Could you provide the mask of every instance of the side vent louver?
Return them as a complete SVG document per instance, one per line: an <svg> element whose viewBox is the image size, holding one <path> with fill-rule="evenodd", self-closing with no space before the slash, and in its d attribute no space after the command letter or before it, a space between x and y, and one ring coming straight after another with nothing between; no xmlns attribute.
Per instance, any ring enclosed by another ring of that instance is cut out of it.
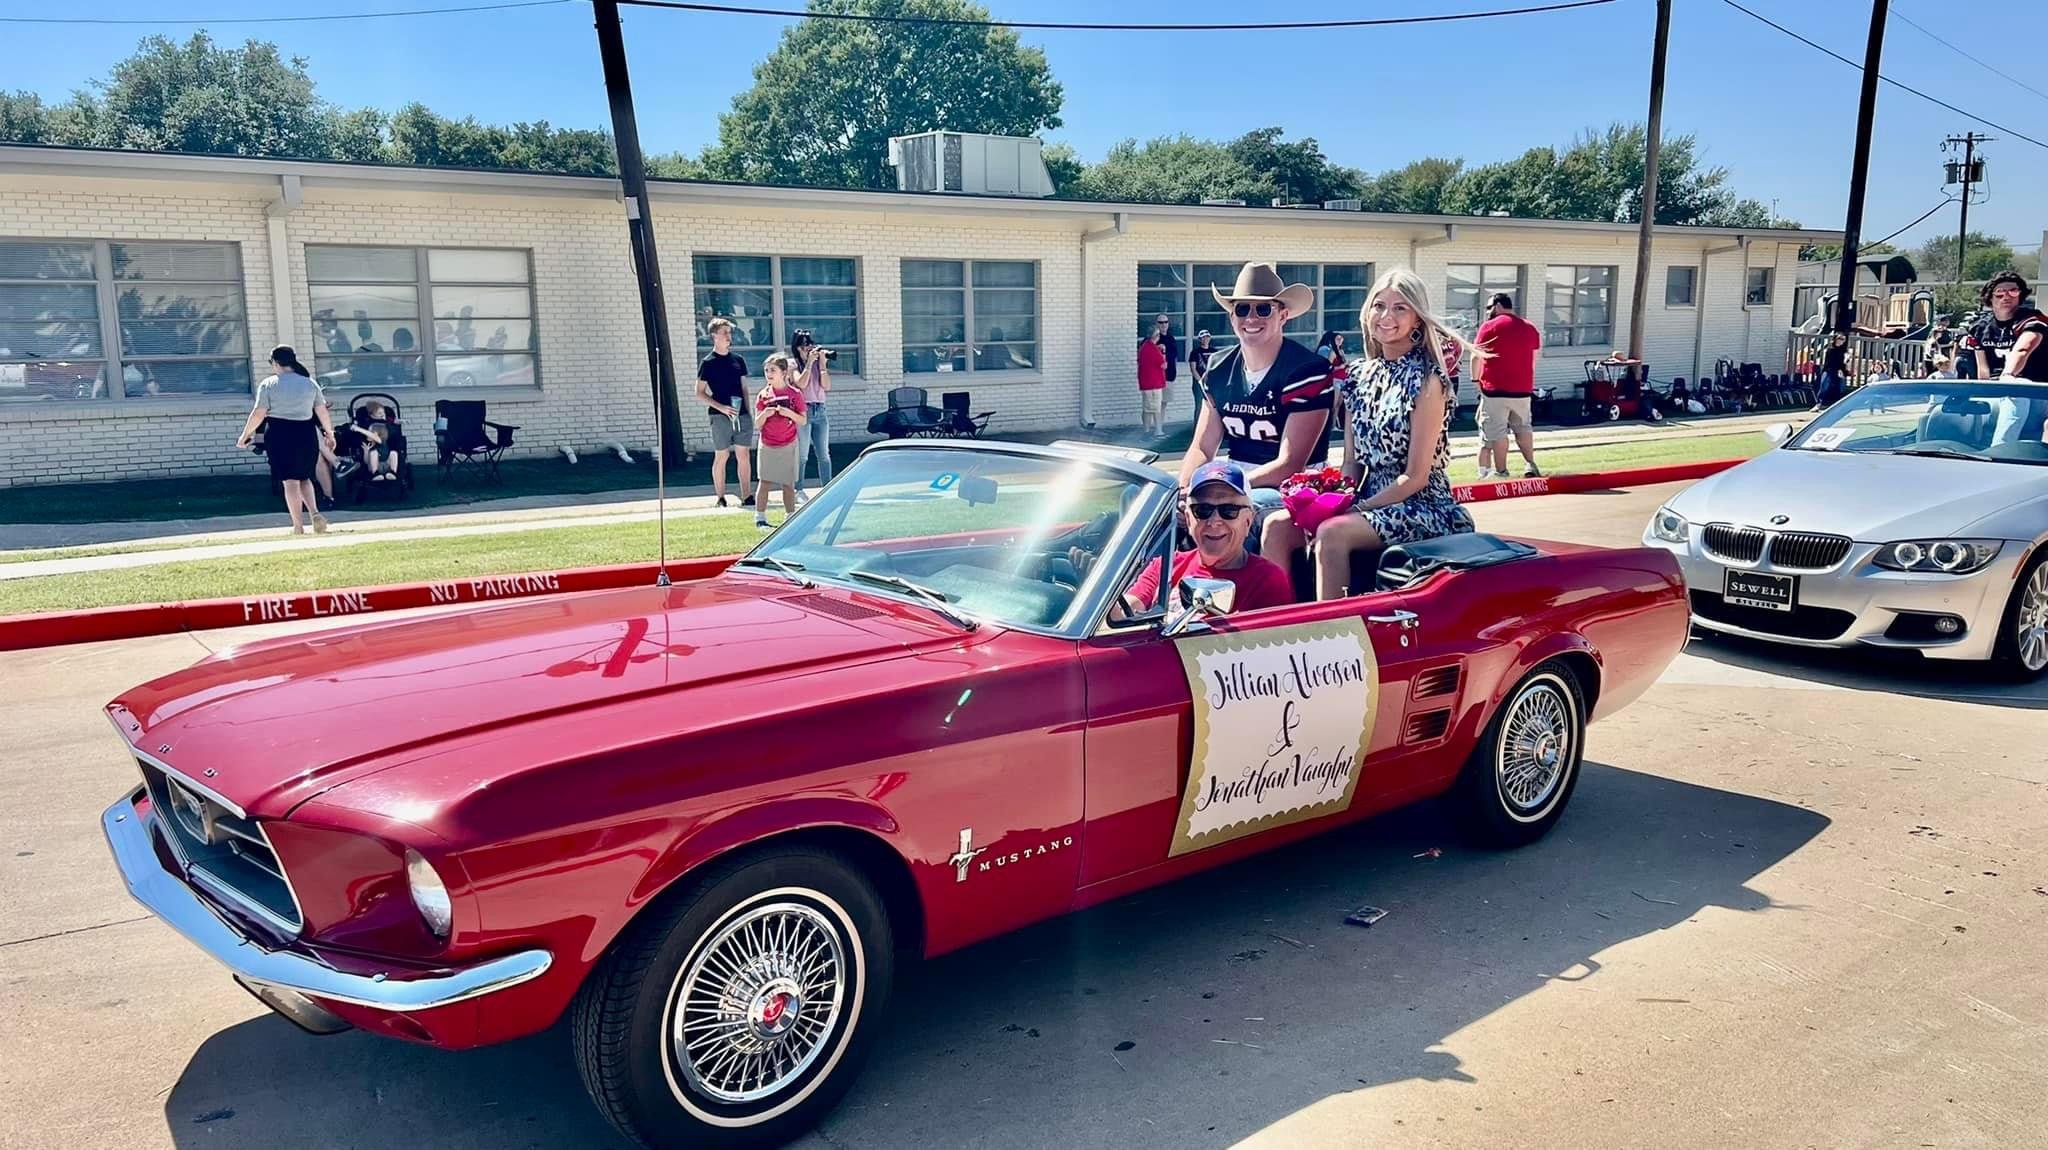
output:
<svg viewBox="0 0 2048 1150"><path fill-rule="evenodd" d="M884 612L824 594L812 592L788 597L785 601L802 608L845 620L858 620L881 616Z"/></svg>
<svg viewBox="0 0 2048 1150"><path fill-rule="evenodd" d="M1461 668L1456 664L1427 670L1418 675L1414 681L1412 698L1422 699L1452 695L1457 692L1461 679Z"/></svg>
<svg viewBox="0 0 2048 1150"><path fill-rule="evenodd" d="M1408 719L1403 742L1410 743L1427 743L1443 738L1450 724L1452 712L1448 709L1419 713Z"/></svg>

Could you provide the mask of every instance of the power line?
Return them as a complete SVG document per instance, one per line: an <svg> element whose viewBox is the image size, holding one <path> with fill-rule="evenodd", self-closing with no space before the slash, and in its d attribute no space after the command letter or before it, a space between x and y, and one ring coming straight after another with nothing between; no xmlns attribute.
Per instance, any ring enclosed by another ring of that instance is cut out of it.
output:
<svg viewBox="0 0 2048 1150"><path fill-rule="evenodd" d="M349 13L258 17L228 17L212 19L190 18L128 18L0 16L0 24L68 25L222 25L279 24L359 20L496 11L578 3L580 0L508 0L504 2L452 7Z"/></svg>
<svg viewBox="0 0 2048 1150"><path fill-rule="evenodd" d="M1337 29L1437 23L1554 12L1605 5L1616 0L1577 0L1518 8L1421 16L1281 22L1179 24L1146 23L1142 24L1031 21L947 18L808 11L677 0L618 0L623 5L671 10L854 22L1068 31L1186 32Z"/></svg>
<svg viewBox="0 0 2048 1150"><path fill-rule="evenodd" d="M1906 225L1878 240L1867 243L1859 246L1865 248L1888 242L1924 221L1943 208L1958 201L1951 197L1941 201Z"/></svg>
<svg viewBox="0 0 2048 1150"><path fill-rule="evenodd" d="M2048 93L2034 87L1968 52L1893 9L1890 14L1938 43L1998 76L2044 99L2048 99Z"/></svg>
<svg viewBox="0 0 2048 1150"><path fill-rule="evenodd" d="M2006 133L2048 150L2048 142L1977 115L1880 73L1879 80L1935 104L1973 121ZM1722 0L1723 3L1861 72L1862 66L1822 45L1769 19L1733 0Z"/></svg>

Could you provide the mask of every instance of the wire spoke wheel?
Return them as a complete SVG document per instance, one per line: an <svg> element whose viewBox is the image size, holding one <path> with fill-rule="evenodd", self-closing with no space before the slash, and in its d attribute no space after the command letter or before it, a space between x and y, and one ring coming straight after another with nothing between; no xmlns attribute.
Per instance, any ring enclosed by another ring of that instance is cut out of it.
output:
<svg viewBox="0 0 2048 1150"><path fill-rule="evenodd" d="M2048 562L2036 565L2022 592L2015 618L2014 650L2021 666L2030 673L2038 673L2048 668Z"/></svg>
<svg viewBox="0 0 2048 1150"><path fill-rule="evenodd" d="M1577 734L1575 703L1555 680L1547 676L1533 680L1508 704L1495 757L1495 774L1499 793L1510 814L1519 820L1537 817L1550 805L1574 757Z"/></svg>
<svg viewBox="0 0 2048 1150"><path fill-rule="evenodd" d="M802 903L779 901L758 906L727 923L701 945L677 985L670 1042L674 1061L693 1088L717 1102L739 1105L770 1097L798 1080L824 1051L846 1001L847 957L842 937L823 913Z"/></svg>

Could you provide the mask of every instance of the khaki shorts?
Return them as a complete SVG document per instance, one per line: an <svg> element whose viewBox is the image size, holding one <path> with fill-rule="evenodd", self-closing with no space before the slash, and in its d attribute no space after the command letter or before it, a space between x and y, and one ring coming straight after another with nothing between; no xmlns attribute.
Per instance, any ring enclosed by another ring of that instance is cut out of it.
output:
<svg viewBox="0 0 2048 1150"><path fill-rule="evenodd" d="M1532 431L1531 414L1531 397L1482 396L1477 415L1477 427L1483 443L1492 444L1506 441L1512 431Z"/></svg>
<svg viewBox="0 0 2048 1150"><path fill-rule="evenodd" d="M1147 417L1158 417L1163 415L1164 410L1166 393L1165 389L1141 390L1142 410Z"/></svg>

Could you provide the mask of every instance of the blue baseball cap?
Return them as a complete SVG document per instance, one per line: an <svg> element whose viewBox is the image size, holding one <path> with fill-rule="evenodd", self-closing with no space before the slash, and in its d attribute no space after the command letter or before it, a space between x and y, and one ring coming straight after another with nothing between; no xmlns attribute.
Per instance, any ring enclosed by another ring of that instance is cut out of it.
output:
<svg viewBox="0 0 2048 1150"><path fill-rule="evenodd" d="M1222 460L1214 460L1198 467L1191 477L1188 487L1190 494L1208 483L1222 483L1238 493L1250 497L1249 484L1243 469L1234 463Z"/></svg>

